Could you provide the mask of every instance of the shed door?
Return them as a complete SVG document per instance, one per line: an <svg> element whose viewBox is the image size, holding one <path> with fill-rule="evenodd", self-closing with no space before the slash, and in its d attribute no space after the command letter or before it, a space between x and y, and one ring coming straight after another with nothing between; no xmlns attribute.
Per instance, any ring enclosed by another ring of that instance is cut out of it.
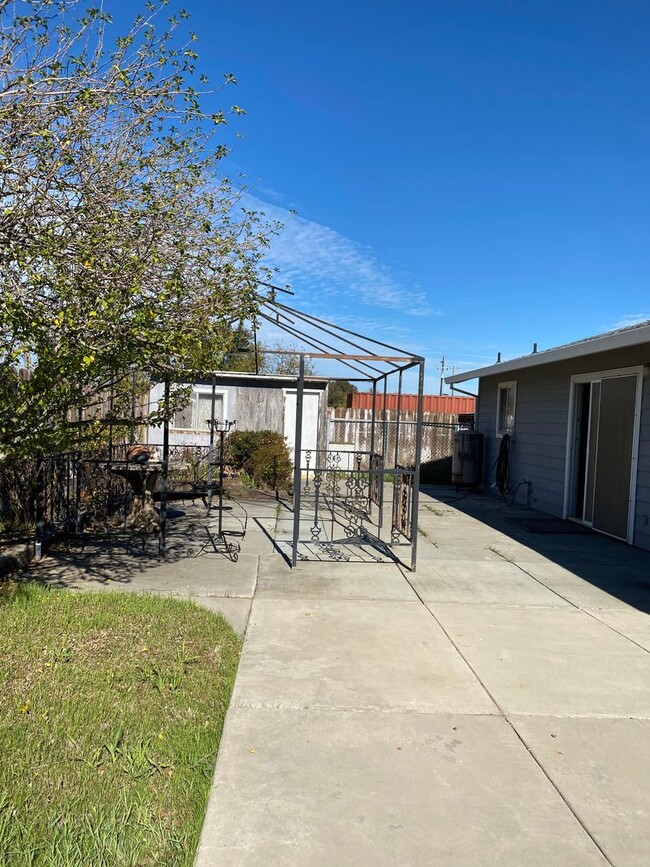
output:
<svg viewBox="0 0 650 867"><path fill-rule="evenodd" d="M303 397L303 412L301 442L302 451L315 450L318 444L318 430L320 393L305 391ZM284 421L284 434L290 453L292 461L294 460L294 450L296 427L296 416L297 394L295 390L291 391L287 390L285 394Z"/></svg>
<svg viewBox="0 0 650 867"><path fill-rule="evenodd" d="M627 539L630 501L634 424L637 382L636 376L623 376L610 379L603 379L600 384L596 452L595 461L589 461L588 471L594 478L587 478L587 489L593 484L593 528L623 539Z"/></svg>

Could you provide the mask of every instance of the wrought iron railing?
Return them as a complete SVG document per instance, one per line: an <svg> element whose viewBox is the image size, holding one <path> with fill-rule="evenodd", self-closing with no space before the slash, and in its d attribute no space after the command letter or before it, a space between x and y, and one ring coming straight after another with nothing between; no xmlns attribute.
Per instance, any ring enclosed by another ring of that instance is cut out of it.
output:
<svg viewBox="0 0 650 867"><path fill-rule="evenodd" d="M413 490L415 475L414 467L398 467L391 471L394 477L393 490L393 505L391 525L391 544L398 544L401 537L412 543L414 533L412 509L413 499Z"/></svg>

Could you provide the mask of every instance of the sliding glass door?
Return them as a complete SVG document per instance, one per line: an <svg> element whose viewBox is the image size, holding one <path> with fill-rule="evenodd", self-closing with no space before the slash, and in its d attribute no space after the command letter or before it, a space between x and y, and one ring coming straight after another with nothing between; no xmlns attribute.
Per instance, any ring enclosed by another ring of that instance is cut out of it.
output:
<svg viewBox="0 0 650 867"><path fill-rule="evenodd" d="M639 394L639 376L636 372L628 375L594 375L593 380L586 377L574 384L572 494L569 515L603 532L621 539L628 539L634 482L636 422Z"/></svg>

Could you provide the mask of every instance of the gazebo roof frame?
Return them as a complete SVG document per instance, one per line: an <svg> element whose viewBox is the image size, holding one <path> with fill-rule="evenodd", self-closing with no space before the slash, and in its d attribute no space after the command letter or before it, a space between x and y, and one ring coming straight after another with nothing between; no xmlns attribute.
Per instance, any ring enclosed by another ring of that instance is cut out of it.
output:
<svg viewBox="0 0 650 867"><path fill-rule="evenodd" d="M344 379L351 381L377 383L394 373L404 372L425 362L422 356L412 354L395 346L360 333L278 301L275 295L269 296L258 292L257 297L260 308L259 317L305 345L307 349L264 349L267 354L302 356L310 358L337 361L360 375L359 379L333 375L325 377L329 380ZM272 289L290 294L289 290L267 284L262 284ZM306 333L298 328L298 322L310 330ZM254 320L253 326L256 339L257 325Z"/></svg>

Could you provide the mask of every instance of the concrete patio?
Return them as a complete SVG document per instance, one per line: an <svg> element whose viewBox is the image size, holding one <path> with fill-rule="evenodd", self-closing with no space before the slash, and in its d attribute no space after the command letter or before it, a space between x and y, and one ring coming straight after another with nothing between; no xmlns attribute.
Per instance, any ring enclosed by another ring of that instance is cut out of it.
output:
<svg viewBox="0 0 650 867"><path fill-rule="evenodd" d="M418 570L415 575L393 563L302 563L292 572L269 538L281 511L273 501L251 504L239 562L233 563L181 532L175 540L171 561L159 566L149 552L97 550L60 554L32 567L33 575L56 585L91 589L159 592L191 598L225 614L246 639L224 732L196 867L270 867L274 865L581 865L646 865L650 857L650 555L592 533L532 532L511 519L528 519L536 513L510 509L490 496L464 496L442 487L421 494Z"/></svg>

